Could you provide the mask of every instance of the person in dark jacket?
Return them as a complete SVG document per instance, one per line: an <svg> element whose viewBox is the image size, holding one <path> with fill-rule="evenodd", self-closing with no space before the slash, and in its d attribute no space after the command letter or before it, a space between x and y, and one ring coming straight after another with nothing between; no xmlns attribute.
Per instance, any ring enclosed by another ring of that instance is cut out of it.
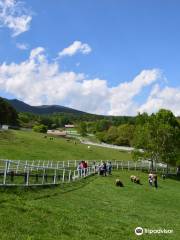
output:
<svg viewBox="0 0 180 240"><path fill-rule="evenodd" d="M103 162L103 173L105 177L107 172L107 167L106 162Z"/></svg>
<svg viewBox="0 0 180 240"><path fill-rule="evenodd" d="M154 185L156 189L158 188L157 179L157 175L155 174L153 174L153 179Z"/></svg>

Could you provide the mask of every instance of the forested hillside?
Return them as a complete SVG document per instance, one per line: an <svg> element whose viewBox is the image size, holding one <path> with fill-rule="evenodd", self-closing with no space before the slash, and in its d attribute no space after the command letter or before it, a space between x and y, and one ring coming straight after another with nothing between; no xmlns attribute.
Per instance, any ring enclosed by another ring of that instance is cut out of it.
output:
<svg viewBox="0 0 180 240"><path fill-rule="evenodd" d="M4 124L14 125L18 125L18 115L15 109L6 101L2 98L0 96L0 123L1 125Z"/></svg>

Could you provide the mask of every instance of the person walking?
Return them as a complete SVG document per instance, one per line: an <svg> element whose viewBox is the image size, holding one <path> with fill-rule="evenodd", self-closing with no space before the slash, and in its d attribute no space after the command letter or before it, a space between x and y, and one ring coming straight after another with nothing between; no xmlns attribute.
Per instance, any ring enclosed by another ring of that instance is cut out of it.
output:
<svg viewBox="0 0 180 240"><path fill-rule="evenodd" d="M157 190L158 187L157 178L157 174L154 174L153 177L154 185Z"/></svg>

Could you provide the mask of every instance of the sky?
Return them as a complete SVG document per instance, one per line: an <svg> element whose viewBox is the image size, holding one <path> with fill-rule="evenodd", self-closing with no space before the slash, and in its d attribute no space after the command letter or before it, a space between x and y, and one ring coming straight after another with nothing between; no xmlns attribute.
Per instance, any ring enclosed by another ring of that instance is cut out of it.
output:
<svg viewBox="0 0 180 240"><path fill-rule="evenodd" d="M11 99L16 98L32 105L55 104L61 105L92 113L108 115L135 115L139 112L155 112L162 108L170 109L176 115L180 116L180 0L91 0L20 0L0 0L0 96Z"/></svg>

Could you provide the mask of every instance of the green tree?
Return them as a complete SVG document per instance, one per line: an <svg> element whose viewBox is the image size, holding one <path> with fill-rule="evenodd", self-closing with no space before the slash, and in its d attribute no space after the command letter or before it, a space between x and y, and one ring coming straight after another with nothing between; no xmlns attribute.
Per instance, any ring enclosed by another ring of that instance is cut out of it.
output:
<svg viewBox="0 0 180 240"><path fill-rule="evenodd" d="M78 132L79 132L81 136L87 136L87 126L86 122L81 122L78 127Z"/></svg>
<svg viewBox="0 0 180 240"><path fill-rule="evenodd" d="M106 133L104 137L104 140L105 142L114 144L115 143L117 138L118 138L118 134L117 127L113 126L111 126Z"/></svg>
<svg viewBox="0 0 180 240"><path fill-rule="evenodd" d="M130 124L123 124L119 126L118 129L118 136L117 143L115 144L120 145L131 146L132 144L134 132L134 125Z"/></svg>
<svg viewBox="0 0 180 240"><path fill-rule="evenodd" d="M180 126L176 118L170 110L161 109L158 113L150 115L150 116L143 118L145 116L141 116L144 121L137 122L134 136L134 145L136 149L140 149L140 148L144 150L144 157L149 158L152 163L152 169L154 162L162 161L168 164L176 164L178 152L180 147Z"/></svg>
<svg viewBox="0 0 180 240"><path fill-rule="evenodd" d="M39 125L35 125L33 128L33 131L42 133L46 133L48 128L46 128L48 127L42 124Z"/></svg>
<svg viewBox="0 0 180 240"><path fill-rule="evenodd" d="M112 123L108 120L104 119L97 121L96 126L96 131L99 132L100 132L108 130L111 124Z"/></svg>
<svg viewBox="0 0 180 240"><path fill-rule="evenodd" d="M0 98L0 124L5 124L17 126L18 124L18 115L15 109L6 101L2 98Z"/></svg>

